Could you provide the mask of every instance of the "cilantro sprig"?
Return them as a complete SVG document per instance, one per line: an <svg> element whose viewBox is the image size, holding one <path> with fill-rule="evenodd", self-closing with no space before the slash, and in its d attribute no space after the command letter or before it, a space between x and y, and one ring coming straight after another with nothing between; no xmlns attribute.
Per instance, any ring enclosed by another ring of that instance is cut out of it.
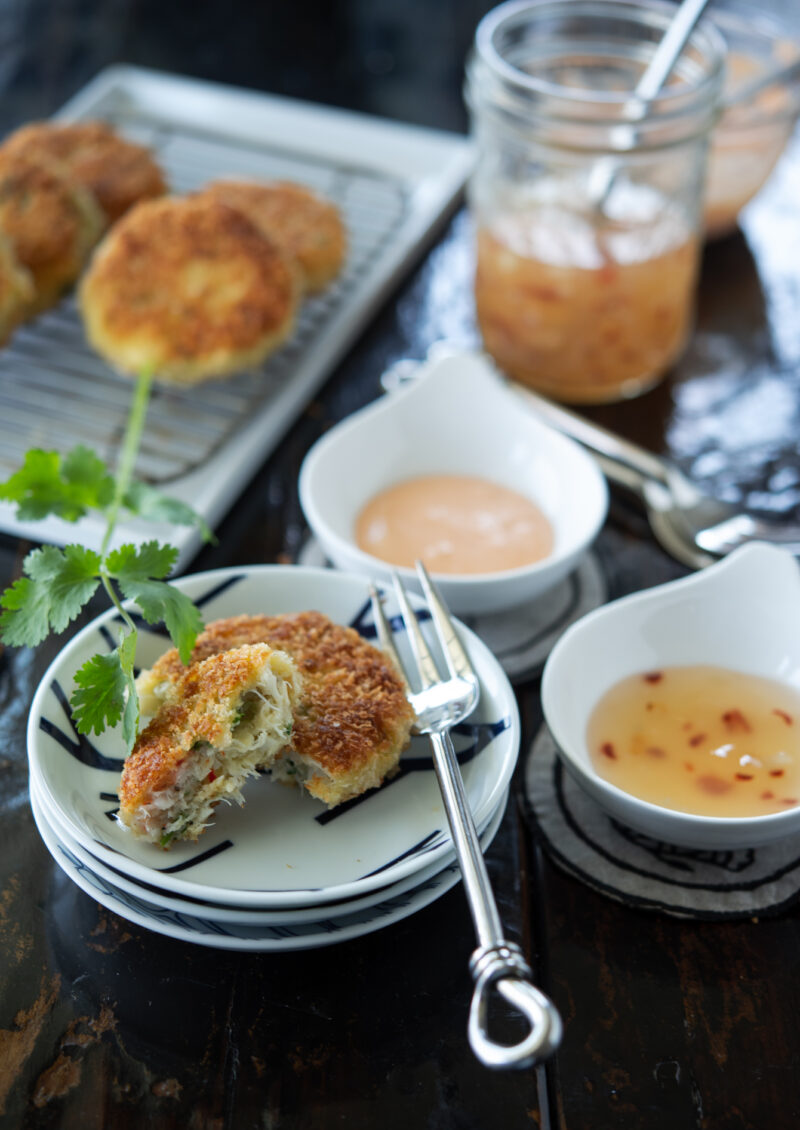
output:
<svg viewBox="0 0 800 1130"><path fill-rule="evenodd" d="M29 552L22 564L23 575L0 595L0 639L9 646L37 646L51 633L62 633L102 586L123 621L118 644L111 652L93 656L77 672L70 706L78 732L99 734L122 721L122 737L130 751L138 733L140 713L134 675L138 633L134 620L121 601L133 600L147 624L163 622L183 662L187 664L203 621L193 601L166 581L179 555L176 547L153 540L140 545L128 544L109 549L119 517L126 512L147 520L199 526L204 540L213 540L213 533L191 507L132 477L141 440L152 379L146 372L138 378L116 474L89 448L79 445L66 454L38 449L28 451L22 466L0 487L0 498L15 503L20 520L39 520L52 515L74 523L91 511L99 511L107 523L99 552L74 543L62 549L47 545Z"/></svg>

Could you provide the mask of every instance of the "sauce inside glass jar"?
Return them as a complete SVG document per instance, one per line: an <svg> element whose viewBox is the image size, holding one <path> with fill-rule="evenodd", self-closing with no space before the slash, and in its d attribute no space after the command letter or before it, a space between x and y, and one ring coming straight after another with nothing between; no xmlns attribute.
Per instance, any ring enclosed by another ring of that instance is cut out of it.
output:
<svg viewBox="0 0 800 1130"><path fill-rule="evenodd" d="M405 480L381 492L370 500L356 518L355 538L360 549L394 565L412 567L416 560L422 560L430 571L449 574L481 574L508 570L531 564L549 555L553 550L554 537L551 523L537 506L517 491L476 477L459 475L430 475Z"/></svg>
<svg viewBox="0 0 800 1130"><path fill-rule="evenodd" d="M578 198L571 206L568 189L544 195L540 184L537 199L484 219L477 236L476 312L486 348L507 374L560 400L595 403L637 394L657 381L682 352L690 329L700 241L683 220L680 213L651 188L622 183L614 188L612 216L595 212Z"/></svg>
<svg viewBox="0 0 800 1130"><path fill-rule="evenodd" d="M779 682L713 666L670 667L629 677L614 685L596 705L587 726L587 741L593 765L601 777L641 799L679 811L719 817L755 816L782 811L800 803L800 692Z"/></svg>

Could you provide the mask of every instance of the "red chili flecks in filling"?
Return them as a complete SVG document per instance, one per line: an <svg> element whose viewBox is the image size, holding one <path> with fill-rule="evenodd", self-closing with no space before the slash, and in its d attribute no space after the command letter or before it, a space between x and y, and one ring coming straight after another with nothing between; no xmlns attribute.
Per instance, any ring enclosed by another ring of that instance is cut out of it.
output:
<svg viewBox="0 0 800 1130"><path fill-rule="evenodd" d="M643 677L645 682L652 684L660 682L663 678L663 672L656 671L654 672L646 673Z"/></svg>
<svg viewBox="0 0 800 1130"><path fill-rule="evenodd" d="M748 781L753 779L753 775L741 773L735 773L735 779L743 781Z"/></svg>
<svg viewBox="0 0 800 1130"><path fill-rule="evenodd" d="M777 778L781 777L785 774L783 769L777 769L769 771L769 776Z"/></svg>
<svg viewBox="0 0 800 1130"><path fill-rule="evenodd" d="M737 708L723 713L722 721L730 731L751 732L751 727L745 716Z"/></svg>
<svg viewBox="0 0 800 1130"><path fill-rule="evenodd" d="M775 709L771 712L781 718L787 725L792 725L793 721L792 717L786 712L780 709Z"/></svg>
<svg viewBox="0 0 800 1130"><path fill-rule="evenodd" d="M213 782L216 778L216 775L213 769L208 772L209 773L206 779L207 783Z"/></svg>
<svg viewBox="0 0 800 1130"><path fill-rule="evenodd" d="M701 733L693 736L689 739L689 746L695 747L702 743L706 739L707 735L705 733Z"/></svg>
<svg viewBox="0 0 800 1130"><path fill-rule="evenodd" d="M666 757L666 753L663 748L655 746L650 746L645 750L650 756L656 759L662 759Z"/></svg>
<svg viewBox="0 0 800 1130"><path fill-rule="evenodd" d="M774 799L774 793L768 790L761 793L761 799L765 800L769 800Z"/></svg>
<svg viewBox="0 0 800 1130"><path fill-rule="evenodd" d="M616 753L613 744L609 742L604 742L600 748L602 754L610 759L616 759Z"/></svg>

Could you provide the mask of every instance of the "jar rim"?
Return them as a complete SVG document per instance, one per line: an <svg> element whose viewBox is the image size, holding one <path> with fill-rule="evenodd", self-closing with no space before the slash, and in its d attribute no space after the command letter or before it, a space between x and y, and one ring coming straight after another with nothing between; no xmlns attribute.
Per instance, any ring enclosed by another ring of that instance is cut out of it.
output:
<svg viewBox="0 0 800 1130"><path fill-rule="evenodd" d="M641 23L649 16L651 25L656 24L665 32L676 10L675 6L662 0L539 0L507 0L483 16L476 30L473 59L482 63L501 80L522 96L549 99L561 103L566 111L591 103L595 108L600 105L617 112L630 102L633 91L608 91L571 88L523 71L506 60L497 47L495 37L504 26L526 12L540 13L550 9L561 14L569 10L591 9ZM699 82L693 85L683 83L676 87L663 89L651 105L663 116L683 112L688 98L702 102L717 95L721 86L726 50L725 40L713 22L709 18L693 30L688 42L712 63Z"/></svg>

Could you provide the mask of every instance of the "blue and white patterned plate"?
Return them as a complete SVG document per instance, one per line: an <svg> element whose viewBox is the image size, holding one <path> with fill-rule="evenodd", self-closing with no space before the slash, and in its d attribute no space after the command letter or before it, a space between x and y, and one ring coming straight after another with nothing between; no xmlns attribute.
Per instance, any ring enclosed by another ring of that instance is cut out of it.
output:
<svg viewBox="0 0 800 1130"><path fill-rule="evenodd" d="M31 795L31 807L42 839L59 867L87 894L121 917L155 932L181 940L223 949L257 952L270 952L317 948L356 938L402 920L433 902L453 887L461 877L458 865L454 861L401 893L387 892L386 897L354 913L329 915L327 907L320 907L315 920L276 922L246 925L205 917L183 910L170 909L119 888L98 874L60 839L48 821L34 790ZM506 790L481 837L484 853L498 830L505 810L508 794Z"/></svg>
<svg viewBox="0 0 800 1130"><path fill-rule="evenodd" d="M260 778L247 785L245 807L220 807L214 824L197 844L178 844L168 853L133 838L115 818L117 788L124 750L117 730L90 741L73 731L68 706L75 671L93 654L114 647L117 626L113 609L90 624L65 647L48 670L34 700L27 733L30 767L45 812L52 812L78 842L103 863L158 889L238 908L276 909L314 905L362 896L437 863L441 866L453 848L426 740L415 739L401 761L400 773L382 788L331 811L307 795ZM375 636L364 578L326 570L286 566L249 566L193 575L174 582L200 605L207 621L243 613L276 613L315 609L339 623L352 625L369 639ZM515 699L506 675L487 647L463 625L460 632L481 680L481 701L474 715L453 733L471 808L478 827L484 825L498 805L508 785L519 751L519 718ZM148 666L168 647L168 639L141 626L138 664ZM387 597L387 610L398 627L398 647L403 653L406 645L393 597Z"/></svg>
<svg viewBox="0 0 800 1130"><path fill-rule="evenodd" d="M278 909L241 908L219 905L205 900L174 893L167 894L151 884L138 881L111 867L106 866L70 835L56 813L42 804L35 782L30 780L31 807L35 802L51 830L65 848L83 865L121 892L145 899L165 909L204 916L219 922L249 925L282 924L319 921L321 909L319 904L306 907L294 907ZM357 898L340 900L323 905L327 914L339 916L352 914L376 903L395 897L428 880L456 860L454 848L444 859L410 874L398 881L371 891ZM500 805L505 808L507 801L507 792L501 799ZM494 819L496 812L491 812L487 825Z"/></svg>

